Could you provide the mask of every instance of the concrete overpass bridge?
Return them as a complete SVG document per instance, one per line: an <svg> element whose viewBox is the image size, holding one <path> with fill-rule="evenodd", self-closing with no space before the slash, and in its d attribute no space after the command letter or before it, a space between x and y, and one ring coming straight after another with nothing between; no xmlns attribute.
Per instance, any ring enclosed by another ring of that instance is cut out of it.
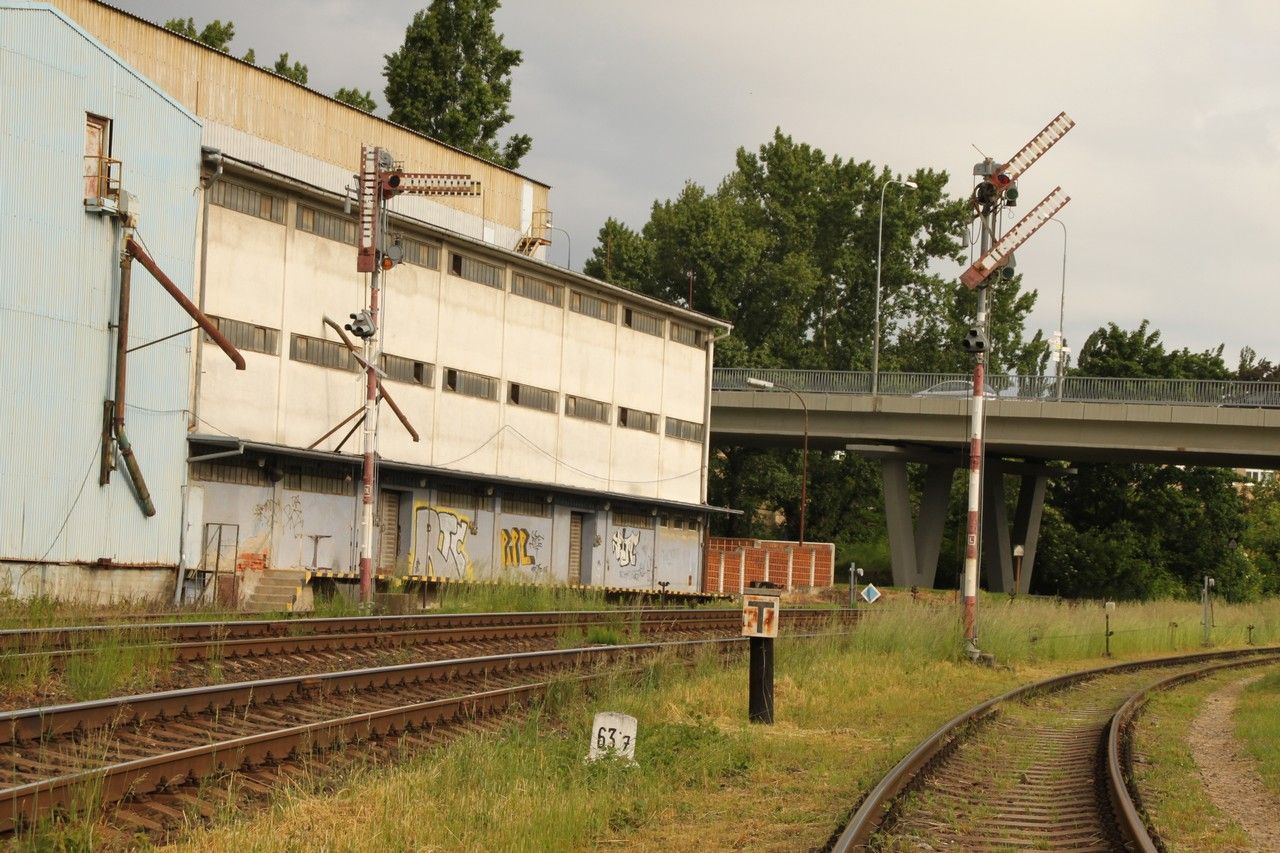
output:
<svg viewBox="0 0 1280 853"><path fill-rule="evenodd" d="M986 413L987 476L983 509L984 566L989 590L1004 591L1014 589L1013 544L1023 544L1025 553L1017 586L1025 593L1030 585L1047 478L1061 471L1044 465L1048 461L1177 464L1280 470L1280 383L1191 380L989 376ZM846 450L880 460L884 477L885 510L895 586L933 586L951 483L957 468L967 468L968 400L964 387L970 377L944 374L879 374L878 393L872 396L869 372L717 369L714 374L710 427L713 444L770 447L799 447L807 430L811 448ZM907 484L907 463L927 466L918 519L913 522ZM1005 476L1022 478L1013 520L1008 518L1005 499ZM747 384L749 376L775 383L772 389L758 389Z"/></svg>

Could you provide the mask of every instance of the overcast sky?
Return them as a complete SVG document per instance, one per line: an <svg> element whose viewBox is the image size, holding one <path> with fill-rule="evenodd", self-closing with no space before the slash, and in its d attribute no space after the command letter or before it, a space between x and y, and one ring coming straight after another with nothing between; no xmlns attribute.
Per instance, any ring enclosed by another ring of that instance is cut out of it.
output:
<svg viewBox="0 0 1280 853"><path fill-rule="evenodd" d="M605 217L612 214L638 229L654 200L674 197L686 179L713 186L732 168L736 147L757 148L776 127L831 154L887 165L897 173L930 166L950 172L953 192L967 195L978 150L1005 160L1063 109L1078 125L1022 179L1022 214L1059 183L1073 200L1059 215L1067 226L1066 331L1075 350L1089 331L1110 320L1129 329L1148 317L1170 345L1203 349L1224 342L1229 367L1246 343L1275 361L1280 355L1280 8L1275 1L1077 0L1070 2L852 2L713 0L509 0L496 18L507 44L525 55L514 76L511 130L532 134L534 144L520 171L550 184L556 223L572 234L572 266L580 268ZM236 23L235 54L251 48L268 64L283 50L310 67L310 85L328 94L342 85L370 89L381 107L383 55L399 47L407 23L426 0L113 0L121 8L159 22L173 16L232 19ZM1019 270L1041 296L1028 330L1057 328L1064 231L1049 223L1018 254ZM568 248L559 232L551 260L565 264Z"/></svg>

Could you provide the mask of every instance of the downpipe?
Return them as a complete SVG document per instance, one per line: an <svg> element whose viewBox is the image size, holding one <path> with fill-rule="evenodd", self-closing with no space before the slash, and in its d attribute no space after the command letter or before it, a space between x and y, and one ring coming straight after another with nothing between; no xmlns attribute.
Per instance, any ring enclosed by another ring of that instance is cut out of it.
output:
<svg viewBox="0 0 1280 853"><path fill-rule="evenodd" d="M121 272L117 329L114 414L112 422L112 432L136 496L145 517L156 516L156 509L142 473L135 453L125 431L125 426L128 332L130 310L132 255L126 250L122 255L120 264ZM126 245L132 241L126 235Z"/></svg>
<svg viewBox="0 0 1280 853"><path fill-rule="evenodd" d="M123 423L116 425L114 432L118 448L133 486L138 500L146 517L152 517L156 515L156 510L133 449L129 441Z"/></svg>

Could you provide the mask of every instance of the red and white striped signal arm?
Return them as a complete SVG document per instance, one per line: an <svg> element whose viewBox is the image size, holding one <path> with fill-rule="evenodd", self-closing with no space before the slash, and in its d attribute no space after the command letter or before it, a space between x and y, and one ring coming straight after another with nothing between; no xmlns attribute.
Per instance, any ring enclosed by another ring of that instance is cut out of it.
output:
<svg viewBox="0 0 1280 853"><path fill-rule="evenodd" d="M1011 254L1070 201L1070 197L1063 194L1060 186L1056 188L1052 192L1006 233L984 254L962 273L961 280L969 289L973 289L983 282L992 272L1002 266Z"/></svg>
<svg viewBox="0 0 1280 853"><path fill-rule="evenodd" d="M357 272L372 272L376 261L377 218L379 201L378 186L381 174L378 168L378 148L363 144L361 152L361 169L358 179L358 204L359 214L357 252Z"/></svg>
<svg viewBox="0 0 1280 853"><path fill-rule="evenodd" d="M432 196L481 196L481 183L467 174L388 172L383 177L383 196L390 197L403 193Z"/></svg>
<svg viewBox="0 0 1280 853"><path fill-rule="evenodd" d="M1060 112L1051 122L1009 160L993 171L992 180L996 187L1002 191L1008 187L1058 141L1075 126L1075 122L1064 112Z"/></svg>

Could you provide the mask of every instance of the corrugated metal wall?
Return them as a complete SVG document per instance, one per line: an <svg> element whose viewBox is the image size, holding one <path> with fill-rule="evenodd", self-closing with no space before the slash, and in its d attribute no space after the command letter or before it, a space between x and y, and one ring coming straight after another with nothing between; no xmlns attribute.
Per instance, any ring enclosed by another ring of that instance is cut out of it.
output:
<svg viewBox="0 0 1280 853"><path fill-rule="evenodd" d="M101 45L50 10L0 3L0 266L0 514L0 560L90 561L105 557L121 563L176 563L184 470L190 336L180 336L130 355L128 429L159 513L145 519L121 469L104 488L97 485L103 401L112 395L113 324L118 286L119 225L103 215L86 213L83 204L85 114L92 113L112 119L111 155L123 161L123 188L139 198L141 241L181 288L191 294L194 269L201 127L195 119L109 55ZM190 320L140 265L135 265L129 345L134 346L191 326Z"/></svg>

